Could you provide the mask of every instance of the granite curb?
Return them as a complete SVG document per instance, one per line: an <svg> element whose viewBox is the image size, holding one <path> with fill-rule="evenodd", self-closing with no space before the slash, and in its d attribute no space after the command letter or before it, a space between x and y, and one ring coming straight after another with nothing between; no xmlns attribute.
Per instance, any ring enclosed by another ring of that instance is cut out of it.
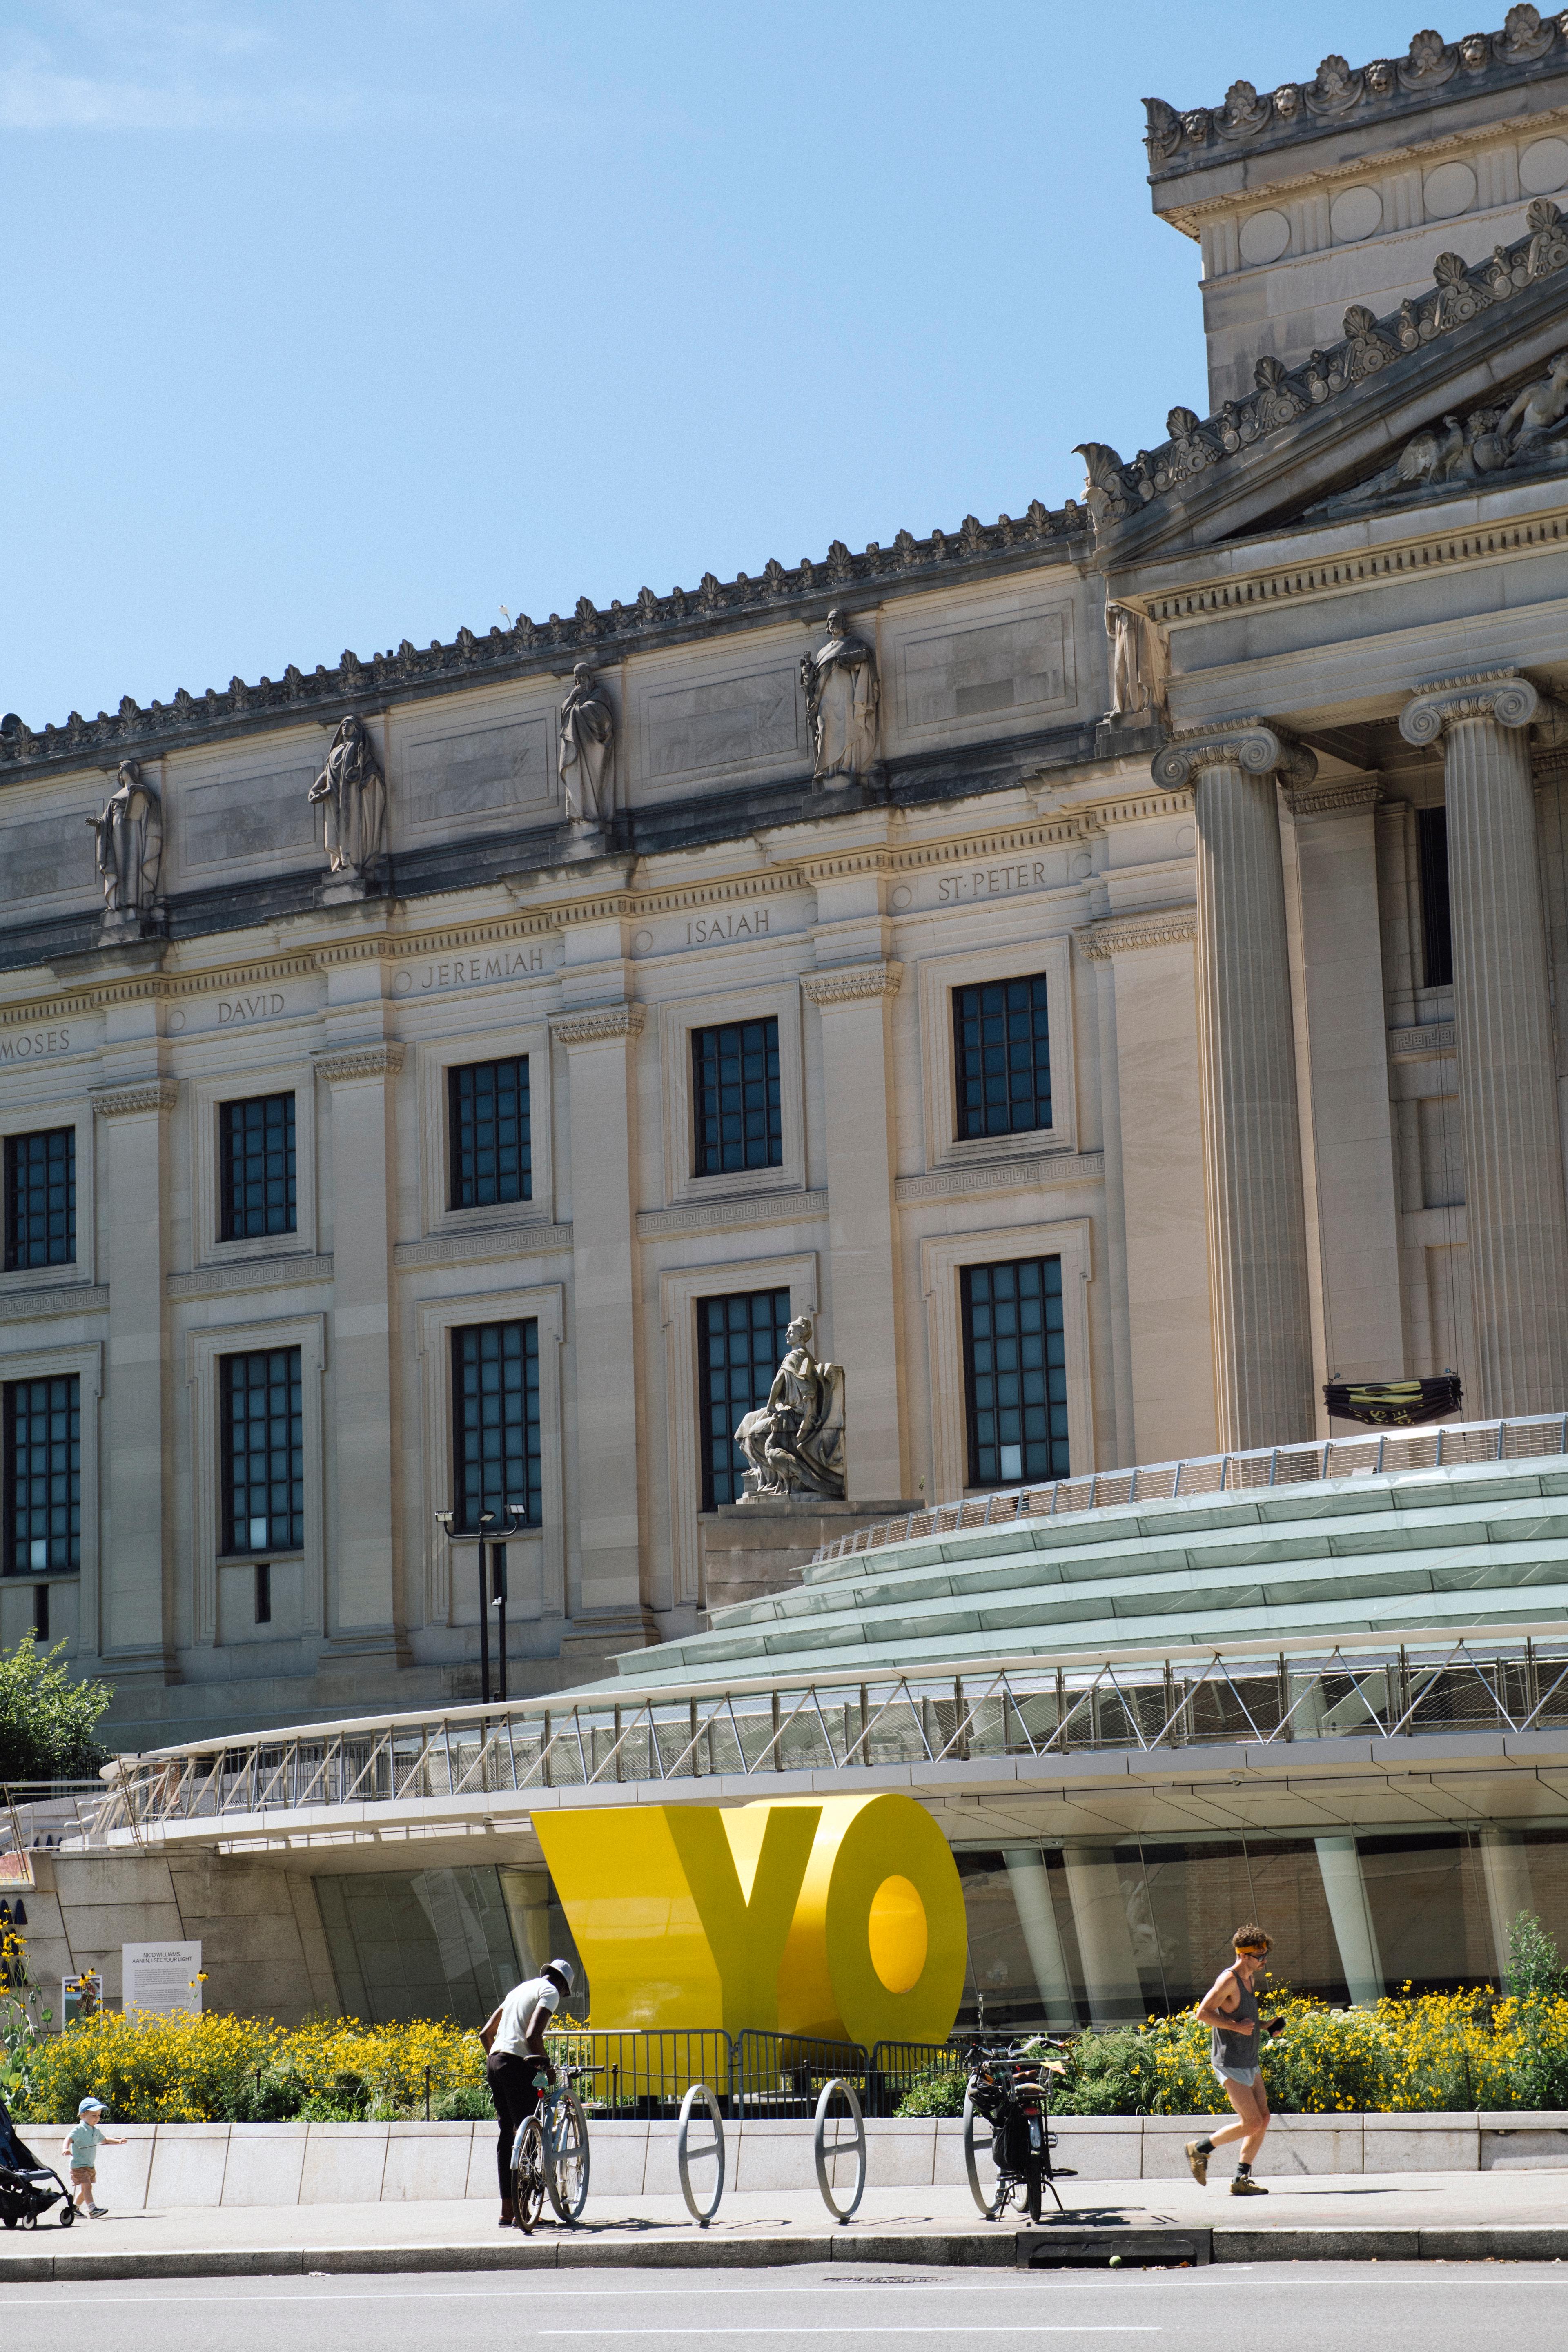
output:
<svg viewBox="0 0 1568 2352"><path fill-rule="evenodd" d="M576 2269L758 2268L842 2262L921 2264L931 2267L1029 2267L1049 2233L1012 2230L982 2235L968 2231L895 2231L718 2237L692 2231L660 2238L585 2230L561 2235L493 2243L449 2242L392 2247L344 2246L89 2252L80 2249L18 2253L0 2248L0 2283L62 2283ZM1214 2263L1321 2261L1568 2262L1568 2225L1494 2225L1418 2228L1189 2228L1172 2223L1172 2238L1203 2238ZM1116 2252L1120 2231L1072 2229L1072 2240L1093 2239L1093 2253ZM1150 2231L1135 2231L1140 2252Z"/></svg>

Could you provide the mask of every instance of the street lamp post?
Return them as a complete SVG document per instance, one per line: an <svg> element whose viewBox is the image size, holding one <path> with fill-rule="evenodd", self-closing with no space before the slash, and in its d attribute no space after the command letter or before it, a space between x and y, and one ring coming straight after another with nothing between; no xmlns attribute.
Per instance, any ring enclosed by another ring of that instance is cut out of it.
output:
<svg viewBox="0 0 1568 2352"><path fill-rule="evenodd" d="M489 1610L497 1611L499 1643L499 1699L503 1703L507 1696L506 1616L506 1542L494 1539L495 1529L503 1538L520 1531L526 1523L526 1507L510 1501L503 1507L503 1516L487 1507L480 1515L478 1534L478 1557L479 1572L481 1704L490 1704ZM450 1544L456 1532L456 1510L444 1510L433 1515Z"/></svg>
<svg viewBox="0 0 1568 2352"><path fill-rule="evenodd" d="M488 1580L481 1575L481 1622L485 1613L485 1599L497 1613L499 1680L498 1699L503 1704L507 1698L507 1649L506 1628L507 1587L507 1549L505 1540L496 1540L493 1531L489 1544L489 1571ZM504 1507L504 1518L488 1508L481 1513L479 1525L482 1531L499 1530L502 1538L517 1534L526 1523L526 1506L509 1501ZM482 1637L481 1664L488 1698L488 1643ZM481 1562L485 1547L481 1539Z"/></svg>

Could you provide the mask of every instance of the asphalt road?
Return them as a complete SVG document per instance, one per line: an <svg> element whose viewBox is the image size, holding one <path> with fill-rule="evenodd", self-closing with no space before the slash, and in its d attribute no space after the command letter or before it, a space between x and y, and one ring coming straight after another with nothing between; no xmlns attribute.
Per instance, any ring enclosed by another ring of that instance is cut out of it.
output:
<svg viewBox="0 0 1568 2352"><path fill-rule="evenodd" d="M0 2335L8 2352L58 2352L63 2344L98 2342L124 2352L431 2352L597 2351L618 2345L702 2343L734 2352L879 2352L902 2339L921 2352L972 2352L985 2342L1059 2340L1062 2352L1505 2352L1552 2340L1562 2327L1568 2264L1303 2263L1218 2266L1184 2272L1020 2274L815 2266L768 2271L555 2272L507 2277L487 2274L18 2285L5 2294Z"/></svg>

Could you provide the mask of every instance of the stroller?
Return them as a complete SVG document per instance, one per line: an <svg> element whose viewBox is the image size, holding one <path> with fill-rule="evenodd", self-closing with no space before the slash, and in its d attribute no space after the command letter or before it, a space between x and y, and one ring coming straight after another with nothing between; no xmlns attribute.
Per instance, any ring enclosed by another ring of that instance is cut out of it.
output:
<svg viewBox="0 0 1568 2352"><path fill-rule="evenodd" d="M70 2192L55 2170L40 2164L19 2137L4 2101L0 2098L0 2222L7 2231L16 2227L36 2228L37 2220L58 2198L62 2201L58 2221L62 2228L71 2226L76 2216Z"/></svg>

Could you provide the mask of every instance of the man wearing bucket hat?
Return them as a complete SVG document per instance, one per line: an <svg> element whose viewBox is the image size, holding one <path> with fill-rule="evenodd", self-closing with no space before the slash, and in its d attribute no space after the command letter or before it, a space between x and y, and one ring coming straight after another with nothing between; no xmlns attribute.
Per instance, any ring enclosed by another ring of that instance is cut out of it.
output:
<svg viewBox="0 0 1568 2352"><path fill-rule="evenodd" d="M102 2102L89 2096L79 2103L78 2125L64 2138L61 2150L68 2155L75 2205L89 2218L103 2218L108 2210L96 2202L96 2154L100 2145L125 2145L124 2138L110 2138L100 2127L106 2116Z"/></svg>
<svg viewBox="0 0 1568 2352"><path fill-rule="evenodd" d="M1234 1963L1221 1973L1194 2012L1198 2021L1211 2029L1211 2063L1238 2120L1186 2145L1184 2153L1197 2184L1206 2186L1208 2158L1218 2146L1239 2140L1241 2144L1231 2194L1240 2196L1268 2193L1252 2179L1251 2166L1261 2147L1271 2117L1260 2063L1261 2032L1278 2031L1278 2022L1262 2023L1254 1987L1264 1968L1270 1940L1261 1927L1251 1922L1237 1929L1233 1939Z"/></svg>

